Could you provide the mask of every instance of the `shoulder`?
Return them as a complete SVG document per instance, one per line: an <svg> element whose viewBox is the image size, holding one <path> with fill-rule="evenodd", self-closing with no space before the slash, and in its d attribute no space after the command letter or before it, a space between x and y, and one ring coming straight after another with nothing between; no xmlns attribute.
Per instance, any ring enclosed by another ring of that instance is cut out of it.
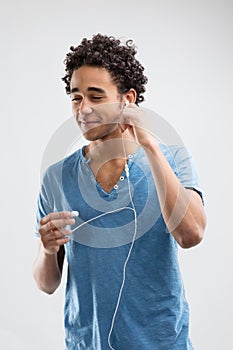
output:
<svg viewBox="0 0 233 350"><path fill-rule="evenodd" d="M77 150L76 151L64 158L50 165L46 170L44 174L44 178L54 177L61 176L61 174L68 170L77 166L83 157L83 150L82 148Z"/></svg>
<svg viewBox="0 0 233 350"><path fill-rule="evenodd" d="M160 143L159 145L161 150L166 158L169 160L173 160L175 158L179 155L181 155L185 156L190 155L190 151L184 146L174 144L168 145L167 145Z"/></svg>
<svg viewBox="0 0 233 350"><path fill-rule="evenodd" d="M191 158L191 154L189 150L184 146L172 144L170 145L166 145L162 143L159 143L159 146L163 154L169 163L172 168L176 171L177 169L177 163L181 160L183 160ZM142 163L147 163L148 161L145 151L141 148L137 151L138 155L137 159Z"/></svg>
<svg viewBox="0 0 233 350"><path fill-rule="evenodd" d="M187 166L191 166L192 155L189 149L183 145L171 145L159 144L160 148L175 173L178 173L181 165L186 164Z"/></svg>

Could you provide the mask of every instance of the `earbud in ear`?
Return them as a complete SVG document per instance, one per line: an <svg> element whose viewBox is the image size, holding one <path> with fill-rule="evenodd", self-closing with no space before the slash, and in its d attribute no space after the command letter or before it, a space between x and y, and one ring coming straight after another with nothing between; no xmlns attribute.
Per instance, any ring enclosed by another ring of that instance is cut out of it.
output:
<svg viewBox="0 0 233 350"><path fill-rule="evenodd" d="M128 107L129 103L128 99L127 101L126 99L124 108Z"/></svg>

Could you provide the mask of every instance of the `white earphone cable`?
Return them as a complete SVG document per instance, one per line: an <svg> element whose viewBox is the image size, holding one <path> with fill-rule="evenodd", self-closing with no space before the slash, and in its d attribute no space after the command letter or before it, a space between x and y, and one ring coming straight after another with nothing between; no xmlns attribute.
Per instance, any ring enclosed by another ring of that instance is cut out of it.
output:
<svg viewBox="0 0 233 350"><path fill-rule="evenodd" d="M107 212L101 214L82 223L71 231L72 233L79 229L81 227L93 221L106 215L118 212L122 210L130 210L134 212L134 231L131 244L125 261L123 266L122 281L118 296L116 305L112 319L111 324L110 330L108 336L108 344L111 350L115 350L111 344L111 336L114 326L116 317L119 307L126 279L126 270L129 259L136 239L137 229L137 215L135 206L132 198L130 182L129 168L126 160L125 165L125 171L128 182L128 190L130 201L132 207L128 207L128 206L120 208ZM122 136L122 143L125 160L127 157L123 138L123 134Z"/></svg>
<svg viewBox="0 0 233 350"><path fill-rule="evenodd" d="M137 229L137 215L135 206L132 197L130 185L130 181L129 170L127 162L125 164L125 170L128 181L128 188L130 200L134 214L134 221L135 223L134 228L134 232L130 248L123 267L123 276L121 285L120 290L118 296L117 302L114 313L112 319L110 330L108 336L108 344L111 350L115 350L111 344L111 336L114 326L116 317L119 307L122 295L122 294L126 279L126 270L129 259L136 239ZM122 137L122 142L125 159L127 158L126 152L123 139L123 134Z"/></svg>
<svg viewBox="0 0 233 350"><path fill-rule="evenodd" d="M116 213L114 212L119 212L119 211L127 209L130 210L134 211L133 208L129 207L121 207L123 208L118 208L108 212L103 213L82 223L76 227L72 230L71 231L72 233L81 227L97 219L106 215Z"/></svg>

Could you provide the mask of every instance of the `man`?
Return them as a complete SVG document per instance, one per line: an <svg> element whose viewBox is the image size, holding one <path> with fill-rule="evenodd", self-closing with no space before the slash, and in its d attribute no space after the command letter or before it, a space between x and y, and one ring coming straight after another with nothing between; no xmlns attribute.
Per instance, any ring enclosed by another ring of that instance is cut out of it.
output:
<svg viewBox="0 0 233 350"><path fill-rule="evenodd" d="M134 350L188 350L193 349L189 336L189 313L177 259L177 244L184 248L195 246L201 241L206 222L201 195L191 157L183 147L161 145L146 127L146 115L138 105L142 101L147 79L143 73L143 66L135 59L136 49L130 40L124 46L117 39L97 34L90 40L84 39L78 47L72 47L66 58L66 75L63 79L66 84L66 91L71 96L73 114L88 144L63 160L49 167L45 173L38 202L38 220L37 234L40 238L39 254L34 264L34 276L39 288L50 295L58 288L61 280L63 263L66 255L68 266L65 307L66 350L105 350L109 349ZM79 211L79 218L72 217L72 211Z"/></svg>

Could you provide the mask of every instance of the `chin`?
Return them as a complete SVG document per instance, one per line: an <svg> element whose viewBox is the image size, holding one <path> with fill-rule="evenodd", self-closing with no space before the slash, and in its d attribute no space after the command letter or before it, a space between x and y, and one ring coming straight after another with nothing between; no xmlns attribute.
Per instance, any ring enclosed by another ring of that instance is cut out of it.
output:
<svg viewBox="0 0 233 350"><path fill-rule="evenodd" d="M90 133L86 132L88 133L84 133L83 135L86 140L91 141L96 141L100 139L100 138L102 138L97 135L90 135Z"/></svg>
<svg viewBox="0 0 233 350"><path fill-rule="evenodd" d="M96 127L89 130L81 130L83 131L83 135L87 141L95 141L107 138L113 136L117 129L115 124L113 127L109 128L110 127L105 128L101 127Z"/></svg>
<svg viewBox="0 0 233 350"><path fill-rule="evenodd" d="M83 134L83 136L84 136L86 140L91 141L95 141L101 138L102 135L97 128L93 128L89 130L82 130Z"/></svg>

